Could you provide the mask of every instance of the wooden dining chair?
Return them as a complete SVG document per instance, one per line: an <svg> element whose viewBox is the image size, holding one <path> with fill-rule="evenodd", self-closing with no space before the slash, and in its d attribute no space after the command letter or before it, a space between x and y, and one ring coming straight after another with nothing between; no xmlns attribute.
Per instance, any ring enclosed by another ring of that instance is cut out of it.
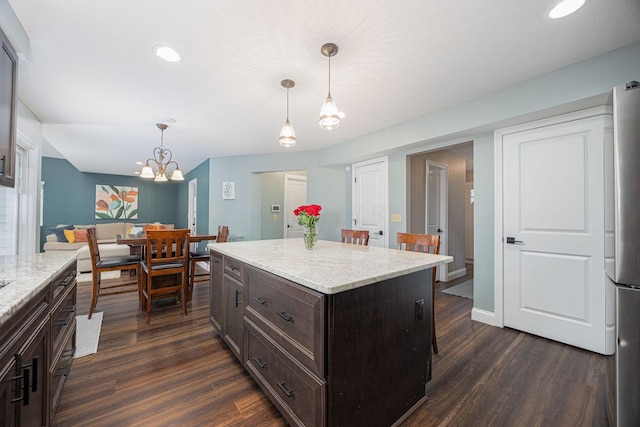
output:
<svg viewBox="0 0 640 427"><path fill-rule="evenodd" d="M404 244L404 250L429 253L434 254L439 254L440 246L440 235L417 234L397 232L397 241L398 249L402 250ZM432 343L434 354L438 354L435 325L435 294L436 272L436 267L432 267Z"/></svg>
<svg viewBox="0 0 640 427"><path fill-rule="evenodd" d="M182 303L183 313L187 316L187 297L189 229L175 229L173 230L147 230L146 235L145 255L141 265L143 279L142 296L142 308L146 311L147 323L149 325L153 299L160 298L175 297ZM164 281L157 280L163 276L167 276Z"/></svg>
<svg viewBox="0 0 640 427"><path fill-rule="evenodd" d="M96 229L92 227L87 230L86 236L91 258L92 274L92 293L88 317L90 320L95 309L99 297L103 296L119 294L131 292L138 292L139 301L141 304L140 286L141 270L140 257L136 255L101 259L96 236ZM135 277L125 281L120 280L116 283L112 284L103 284L101 279L102 273L110 271L119 271L136 272Z"/></svg>
<svg viewBox="0 0 640 427"><path fill-rule="evenodd" d="M190 251L189 256L190 263L189 270L188 298L189 302L192 298L194 285L197 282L208 281L210 276L209 273L210 267L205 271L201 270L198 273L196 267L198 262L205 262L210 264L210 255L209 250L205 248L204 250ZM228 226L218 226L218 232L215 241L218 243L225 243L228 239L229 231Z"/></svg>
<svg viewBox="0 0 640 427"><path fill-rule="evenodd" d="M341 242L346 243L361 245L368 245L369 237L369 230L361 230L341 229Z"/></svg>

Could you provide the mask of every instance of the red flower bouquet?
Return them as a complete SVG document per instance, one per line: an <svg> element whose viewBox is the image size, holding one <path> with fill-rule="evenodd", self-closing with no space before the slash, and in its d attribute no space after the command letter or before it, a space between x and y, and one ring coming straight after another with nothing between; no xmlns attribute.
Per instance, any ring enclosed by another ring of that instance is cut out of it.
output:
<svg viewBox="0 0 640 427"><path fill-rule="evenodd" d="M317 235L316 224L320 217L320 212L322 208L320 205L312 204L313 205L300 206L292 212L298 217L298 224L306 228L303 237L306 249L313 249L314 246L317 240Z"/></svg>
<svg viewBox="0 0 640 427"><path fill-rule="evenodd" d="M322 208L320 205L313 204L311 205L306 205L300 206L292 212L298 217L298 224L312 229L320 218L320 212Z"/></svg>

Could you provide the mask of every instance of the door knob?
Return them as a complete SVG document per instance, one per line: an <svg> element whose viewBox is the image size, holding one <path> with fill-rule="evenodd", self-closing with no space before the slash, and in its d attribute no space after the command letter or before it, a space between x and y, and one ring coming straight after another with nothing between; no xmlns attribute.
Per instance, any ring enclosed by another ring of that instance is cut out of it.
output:
<svg viewBox="0 0 640 427"><path fill-rule="evenodd" d="M443 233L443 230L439 228L437 230L438 233Z"/></svg>
<svg viewBox="0 0 640 427"><path fill-rule="evenodd" d="M515 240L515 238L513 237L507 237L506 239L506 243L509 244L523 244L524 242L520 240Z"/></svg>

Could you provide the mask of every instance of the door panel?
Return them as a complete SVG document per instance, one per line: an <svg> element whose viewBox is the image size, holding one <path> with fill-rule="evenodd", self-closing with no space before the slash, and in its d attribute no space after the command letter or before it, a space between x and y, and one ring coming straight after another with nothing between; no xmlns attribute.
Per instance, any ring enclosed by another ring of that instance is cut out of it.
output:
<svg viewBox="0 0 640 427"><path fill-rule="evenodd" d="M604 122L602 116L574 121L504 135L502 140L503 148L503 231L504 325L594 351L604 353L606 338L606 304L604 266Z"/></svg>
<svg viewBox="0 0 640 427"><path fill-rule="evenodd" d="M387 224L387 214L388 210L387 203L387 176L388 172L387 159L384 158L353 164L352 210L353 218L353 228L359 230L368 230L370 235L369 242L370 246L388 247Z"/></svg>
<svg viewBox="0 0 640 427"><path fill-rule="evenodd" d="M291 175L285 174L285 187L284 191L285 195L285 227L284 234L285 238L294 238L303 236L303 227L298 224L297 217L293 214L293 210L300 206L307 204L307 177L305 176Z"/></svg>

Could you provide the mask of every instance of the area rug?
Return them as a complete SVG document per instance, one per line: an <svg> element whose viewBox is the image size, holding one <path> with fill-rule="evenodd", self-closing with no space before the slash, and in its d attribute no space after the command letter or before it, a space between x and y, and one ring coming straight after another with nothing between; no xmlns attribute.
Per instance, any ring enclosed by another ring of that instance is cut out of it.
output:
<svg viewBox="0 0 640 427"><path fill-rule="evenodd" d="M120 277L120 271L110 271L101 273L101 280L107 280L116 279ZM92 272L86 273L79 273L76 278L78 283L88 282L92 282Z"/></svg>
<svg viewBox="0 0 640 427"><path fill-rule="evenodd" d="M76 316L76 352L74 357L77 358L96 353L97 351L103 316L103 312L94 312L91 319L88 319L88 315L82 315Z"/></svg>
<svg viewBox="0 0 640 427"><path fill-rule="evenodd" d="M469 299L473 299L473 280L469 280L459 284L443 290L440 292Z"/></svg>

